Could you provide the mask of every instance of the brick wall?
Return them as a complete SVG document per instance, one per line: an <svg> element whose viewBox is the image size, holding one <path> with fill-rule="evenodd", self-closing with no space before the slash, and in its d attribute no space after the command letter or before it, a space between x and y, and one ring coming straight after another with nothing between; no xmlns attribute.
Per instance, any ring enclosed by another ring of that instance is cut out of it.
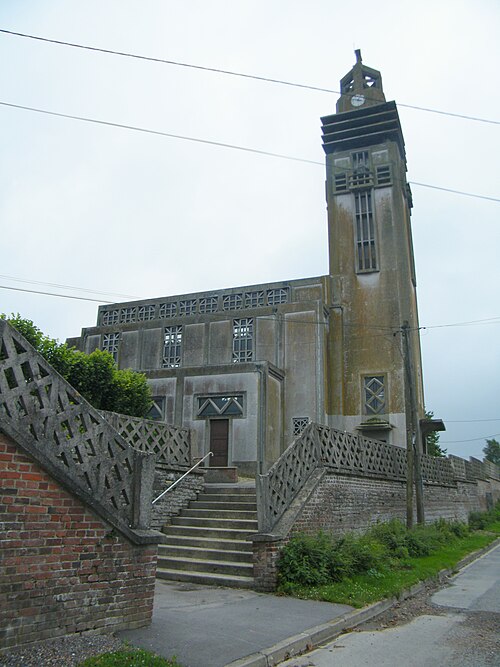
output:
<svg viewBox="0 0 500 667"><path fill-rule="evenodd" d="M333 531L366 530L373 524L396 518L406 521L406 484L398 481L384 480L346 476L327 473L317 487L295 523L293 530L315 534L318 530ZM432 484L424 484L424 500L426 521L430 522L440 518L466 521L470 511L480 510L476 483L459 482L456 487L449 487Z"/></svg>
<svg viewBox="0 0 500 667"><path fill-rule="evenodd" d="M102 632L143 626L151 622L157 551L157 545L134 545L90 510L46 473L7 436L0 432L0 538L1 542L0 583L0 647L7 648L43 639L79 632Z"/></svg>
<svg viewBox="0 0 500 667"><path fill-rule="evenodd" d="M274 591L277 584L277 565L280 551L293 532L304 532L313 536L320 530L334 534L349 531L364 531L377 522L384 522L396 518L406 522L406 484L400 481L351 476L326 472L304 505L287 534L270 536L260 535L253 540L253 553L255 588L262 591ZM466 521L470 512L482 510L481 493L477 482L458 481L455 486L445 486L429 483L424 484L424 499L426 522L432 522L439 518Z"/></svg>
<svg viewBox="0 0 500 667"><path fill-rule="evenodd" d="M270 592L276 589L278 570L278 561L280 550L287 543L288 538L274 541L257 540L253 541L253 565L254 589L261 592Z"/></svg>

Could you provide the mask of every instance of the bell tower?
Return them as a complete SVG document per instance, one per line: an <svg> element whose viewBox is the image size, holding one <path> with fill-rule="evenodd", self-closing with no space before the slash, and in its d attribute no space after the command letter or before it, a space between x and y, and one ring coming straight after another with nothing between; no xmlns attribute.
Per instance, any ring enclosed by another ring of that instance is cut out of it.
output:
<svg viewBox="0 0 500 667"><path fill-rule="evenodd" d="M341 80L341 96L337 102L336 113L322 118L323 145L326 156L326 192L328 212L329 270L332 297L329 340L329 386L327 412L331 426L403 446L407 440L406 416L409 412L409 390L401 329L408 323L413 391L418 408L418 420L424 416L424 410L414 262L411 229L411 191L406 179L406 159L404 139L395 102L386 102L380 72L364 65L358 49L354 66Z"/></svg>

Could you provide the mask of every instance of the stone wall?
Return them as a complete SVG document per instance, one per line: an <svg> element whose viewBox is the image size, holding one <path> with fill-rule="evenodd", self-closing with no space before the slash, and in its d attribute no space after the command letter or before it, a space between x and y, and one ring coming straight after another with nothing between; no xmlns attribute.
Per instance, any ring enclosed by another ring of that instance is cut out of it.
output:
<svg viewBox="0 0 500 667"><path fill-rule="evenodd" d="M77 632L107 632L119 629L138 627L150 623L152 613L157 551L157 544L134 544L77 498L46 472L8 436L0 432L0 466L2 485L0 493L0 514L2 565L0 572L0 645L5 648Z"/></svg>
<svg viewBox="0 0 500 667"><path fill-rule="evenodd" d="M197 495L203 490L205 473L204 469L200 467L194 470L186 477L171 491L165 494L161 500L154 504L151 525L152 529L161 530L163 526L170 523L172 517L178 515L182 509L188 506L191 501L196 499ZM157 463L155 469L154 494L155 497L159 496L168 486L181 477L188 470L185 468L181 468L162 463Z"/></svg>

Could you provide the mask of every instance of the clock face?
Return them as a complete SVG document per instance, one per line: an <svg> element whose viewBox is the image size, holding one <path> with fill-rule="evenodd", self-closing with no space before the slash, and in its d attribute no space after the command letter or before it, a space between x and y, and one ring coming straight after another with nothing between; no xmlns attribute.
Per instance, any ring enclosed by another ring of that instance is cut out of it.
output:
<svg viewBox="0 0 500 667"><path fill-rule="evenodd" d="M355 107L357 107L361 106L365 102L365 98L364 95L359 94L355 94L351 99L351 105Z"/></svg>

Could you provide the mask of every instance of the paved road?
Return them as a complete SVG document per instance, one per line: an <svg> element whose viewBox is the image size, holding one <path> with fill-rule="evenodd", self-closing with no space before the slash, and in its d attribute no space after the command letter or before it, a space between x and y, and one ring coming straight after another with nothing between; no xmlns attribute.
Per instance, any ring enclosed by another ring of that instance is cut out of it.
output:
<svg viewBox="0 0 500 667"><path fill-rule="evenodd" d="M419 616L406 625L375 632L354 632L342 636L333 642L304 656L280 663L283 667L412 667L500 667L500 545L468 566L452 579L449 586L431 596L431 603L436 606L436 614L427 614Z"/></svg>

